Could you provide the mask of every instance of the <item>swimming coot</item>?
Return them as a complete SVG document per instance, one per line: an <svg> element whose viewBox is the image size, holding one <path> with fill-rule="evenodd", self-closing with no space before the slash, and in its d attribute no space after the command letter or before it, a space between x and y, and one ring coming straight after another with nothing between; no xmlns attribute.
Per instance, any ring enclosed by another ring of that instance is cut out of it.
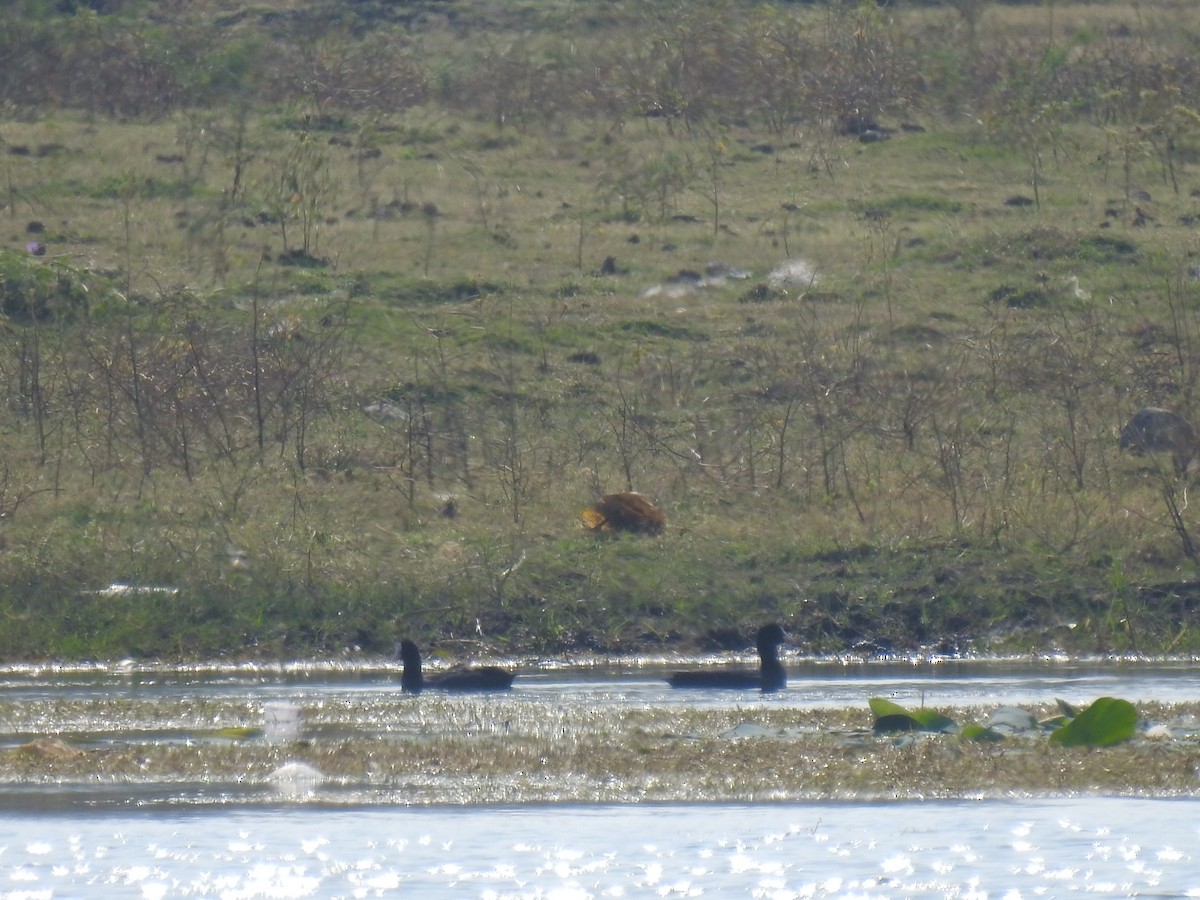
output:
<svg viewBox="0 0 1200 900"><path fill-rule="evenodd" d="M401 685L404 692L419 693L423 690L440 690L456 692L477 692L509 690L515 677L515 672L495 666L474 667L453 669L441 675L425 677L423 673L420 653L415 643L407 639L400 642L399 654L403 667Z"/></svg>
<svg viewBox="0 0 1200 900"><path fill-rule="evenodd" d="M759 689L765 692L775 692L785 687L787 679L786 672L778 657L778 647L787 640L787 635L779 624L764 625L757 633L756 643L761 665L759 670L741 669L711 669L673 673L668 680L673 688L737 689Z"/></svg>

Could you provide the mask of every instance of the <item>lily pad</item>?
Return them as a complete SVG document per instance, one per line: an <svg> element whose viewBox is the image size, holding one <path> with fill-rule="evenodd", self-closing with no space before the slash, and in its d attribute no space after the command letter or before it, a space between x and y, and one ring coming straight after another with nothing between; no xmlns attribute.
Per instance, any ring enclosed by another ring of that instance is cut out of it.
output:
<svg viewBox="0 0 1200 900"><path fill-rule="evenodd" d="M920 730L920 724L908 714L897 714L893 715L877 716L873 725L874 734L880 735Z"/></svg>
<svg viewBox="0 0 1200 900"><path fill-rule="evenodd" d="M875 715L874 732L880 734L908 731L953 732L958 730L957 723L949 717L930 709L909 710L883 698L869 698L869 706Z"/></svg>
<svg viewBox="0 0 1200 900"><path fill-rule="evenodd" d="M990 727L976 723L971 723L962 728L960 734L963 739L978 742L999 742L1005 739L1004 734Z"/></svg>
<svg viewBox="0 0 1200 900"><path fill-rule="evenodd" d="M1065 724L1051 734L1050 739L1064 746L1083 746L1094 747L1111 745L1129 739L1135 732L1138 716L1135 708L1128 701L1109 697L1101 697Z"/></svg>

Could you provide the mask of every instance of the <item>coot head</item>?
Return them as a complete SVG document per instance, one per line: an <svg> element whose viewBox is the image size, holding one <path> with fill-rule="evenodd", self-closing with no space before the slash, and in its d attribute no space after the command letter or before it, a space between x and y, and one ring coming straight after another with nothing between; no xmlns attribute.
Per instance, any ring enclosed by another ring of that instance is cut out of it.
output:
<svg viewBox="0 0 1200 900"><path fill-rule="evenodd" d="M789 637L780 624L772 623L762 626L758 631L756 637L756 647L761 657L765 653L776 657L778 646L788 641Z"/></svg>

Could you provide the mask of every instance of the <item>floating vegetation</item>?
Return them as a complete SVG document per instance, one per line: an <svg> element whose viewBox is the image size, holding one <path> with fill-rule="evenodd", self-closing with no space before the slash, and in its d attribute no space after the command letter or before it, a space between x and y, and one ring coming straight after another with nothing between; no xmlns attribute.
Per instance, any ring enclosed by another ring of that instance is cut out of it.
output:
<svg viewBox="0 0 1200 900"><path fill-rule="evenodd" d="M929 709L922 708L915 711L910 711L890 701L880 698L870 698L869 705L876 717L873 730L875 734L884 734L909 731L950 732L958 732L958 727L954 720L942 714Z"/></svg>
<svg viewBox="0 0 1200 900"><path fill-rule="evenodd" d="M1024 713L1028 718L1028 727L1020 720L1022 711L1005 710L999 722L1020 731L1028 731L1038 724L1052 728L1050 740L1064 747L1095 747L1108 746L1129 740L1134 736L1138 721L1137 711L1129 701L1103 696L1079 713L1065 701L1057 700L1059 715L1039 723L1031 713ZM922 708L912 711L885 699L876 697L869 700L869 706L875 716L873 732L878 735L917 731L956 734L967 740L994 742L1004 740L1004 734L992 727L976 723L960 726L950 717L931 709Z"/></svg>
<svg viewBox="0 0 1200 900"><path fill-rule="evenodd" d="M268 802L285 789L341 802L431 804L502 804L536 802L734 801L1006 796L1079 792L1193 794L1200 788L1200 704L1134 707L1126 701L1106 697L1079 711L1062 703L1025 711L1016 707L911 710L877 697L869 710L798 708L763 699L719 707L609 702L567 695L541 700L525 697L413 697L384 690L337 696L315 692L304 695L300 730L292 740L271 740L261 727L263 705L236 699L86 697L0 700L0 789L37 786L58 791L119 784L133 797L142 791L205 791L208 796L250 793ZM70 752L35 753L25 749L38 737L52 737ZM1079 753L1079 747L1106 747L1104 753Z"/></svg>
<svg viewBox="0 0 1200 900"><path fill-rule="evenodd" d="M1054 731L1050 736L1052 740L1066 747L1084 746L1089 747L1107 746L1129 740L1134 736L1138 720L1137 710L1128 701L1110 697L1102 697Z"/></svg>

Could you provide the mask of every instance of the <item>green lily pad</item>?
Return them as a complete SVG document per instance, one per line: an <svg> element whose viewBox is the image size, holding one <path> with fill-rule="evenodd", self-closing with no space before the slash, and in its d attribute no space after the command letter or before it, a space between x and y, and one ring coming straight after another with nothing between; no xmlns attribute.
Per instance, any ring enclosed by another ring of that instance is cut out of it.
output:
<svg viewBox="0 0 1200 900"><path fill-rule="evenodd" d="M876 718L873 731L878 734L906 731L955 732L958 728L957 724L949 717L930 709L909 710L883 698L869 698L869 705Z"/></svg>
<svg viewBox="0 0 1200 900"><path fill-rule="evenodd" d="M1109 697L1101 697L1050 735L1050 739L1064 746L1083 746L1094 747L1111 745L1129 739L1135 732L1138 716L1135 708L1128 701Z"/></svg>
<svg viewBox="0 0 1200 900"><path fill-rule="evenodd" d="M877 735L907 732L921 730L919 723L908 714L897 714L895 715L877 716L873 724L873 731Z"/></svg>
<svg viewBox="0 0 1200 900"><path fill-rule="evenodd" d="M960 734L963 739L978 742L997 742L1005 740L1003 734L987 726L977 723L970 723L962 728Z"/></svg>

